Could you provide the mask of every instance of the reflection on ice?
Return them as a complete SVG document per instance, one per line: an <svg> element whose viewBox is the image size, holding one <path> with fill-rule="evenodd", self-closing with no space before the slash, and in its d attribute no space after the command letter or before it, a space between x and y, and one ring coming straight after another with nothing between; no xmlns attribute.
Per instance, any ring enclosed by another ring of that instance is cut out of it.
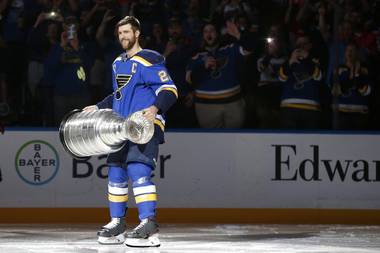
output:
<svg viewBox="0 0 380 253"><path fill-rule="evenodd" d="M18 225L0 224L0 252L15 253L113 253L189 253L195 252L199 253L214 252L222 253L243 252L277 253L284 252L302 253L306 252L313 253L327 252L331 253L350 252L376 253L380 252L380 226L359 226L325 225L233 225L226 224L206 225L161 225L160 238L162 247L156 248L130 248L123 245L101 245L96 242L96 232L99 225Z"/></svg>

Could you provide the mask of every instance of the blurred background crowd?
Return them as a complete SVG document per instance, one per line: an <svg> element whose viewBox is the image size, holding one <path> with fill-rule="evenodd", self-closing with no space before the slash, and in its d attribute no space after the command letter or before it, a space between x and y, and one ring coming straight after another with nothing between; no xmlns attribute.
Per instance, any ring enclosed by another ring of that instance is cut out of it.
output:
<svg viewBox="0 0 380 253"><path fill-rule="evenodd" d="M314 129L380 130L379 66L380 34L380 1L376 0L250 0L32 0L0 0L0 121L7 126L57 127L65 114L70 110L98 102L112 92L112 62L122 51L114 31L115 23L126 15L134 15L140 20L142 27L141 45L145 48L155 50L166 56L166 66L179 91L179 101L168 113L166 124L168 128Z"/></svg>

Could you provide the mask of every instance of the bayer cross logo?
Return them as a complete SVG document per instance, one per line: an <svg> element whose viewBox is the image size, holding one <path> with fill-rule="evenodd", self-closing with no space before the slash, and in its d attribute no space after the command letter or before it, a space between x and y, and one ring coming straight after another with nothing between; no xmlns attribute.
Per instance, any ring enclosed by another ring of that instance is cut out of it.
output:
<svg viewBox="0 0 380 253"><path fill-rule="evenodd" d="M16 170L21 179L25 182L29 184L36 185L42 185L47 183L53 179L58 172L59 164L59 158L57 152L52 145L44 141L40 140L34 140L24 144L19 150L16 155L15 164Z"/></svg>

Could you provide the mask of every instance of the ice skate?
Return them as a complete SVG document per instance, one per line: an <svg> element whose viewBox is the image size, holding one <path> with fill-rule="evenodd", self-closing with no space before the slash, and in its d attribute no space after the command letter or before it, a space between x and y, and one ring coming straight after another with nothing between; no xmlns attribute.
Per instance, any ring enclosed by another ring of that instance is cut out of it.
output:
<svg viewBox="0 0 380 253"><path fill-rule="evenodd" d="M135 228L134 228L132 232L127 233L125 244L130 247L158 247L160 246L160 242L158 236L158 226L155 219L153 218L147 218L142 220L140 224Z"/></svg>
<svg viewBox="0 0 380 253"><path fill-rule="evenodd" d="M125 218L123 217L121 218L112 218L111 223L110 221L107 225L103 226L101 230L97 232L98 238L98 242L101 244L122 244L125 240L125 235L126 225Z"/></svg>

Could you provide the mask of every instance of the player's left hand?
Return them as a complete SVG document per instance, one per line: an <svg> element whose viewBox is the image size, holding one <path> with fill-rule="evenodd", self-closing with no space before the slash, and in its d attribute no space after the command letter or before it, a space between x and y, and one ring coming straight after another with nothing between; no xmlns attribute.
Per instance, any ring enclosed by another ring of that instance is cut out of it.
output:
<svg viewBox="0 0 380 253"><path fill-rule="evenodd" d="M155 118L159 110L156 106L153 105L143 110L143 114L148 120L153 121L154 121Z"/></svg>

